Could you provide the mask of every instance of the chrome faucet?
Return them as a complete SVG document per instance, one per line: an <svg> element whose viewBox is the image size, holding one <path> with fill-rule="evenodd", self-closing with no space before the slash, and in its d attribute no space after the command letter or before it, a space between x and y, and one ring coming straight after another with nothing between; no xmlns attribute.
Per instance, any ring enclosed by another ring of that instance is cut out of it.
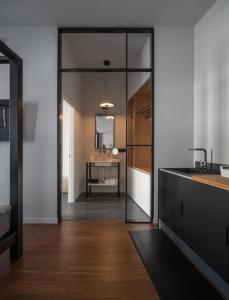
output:
<svg viewBox="0 0 229 300"><path fill-rule="evenodd" d="M200 161L200 167L206 169L207 167L207 150L204 148L189 148L190 151L200 151L204 152L204 161Z"/></svg>

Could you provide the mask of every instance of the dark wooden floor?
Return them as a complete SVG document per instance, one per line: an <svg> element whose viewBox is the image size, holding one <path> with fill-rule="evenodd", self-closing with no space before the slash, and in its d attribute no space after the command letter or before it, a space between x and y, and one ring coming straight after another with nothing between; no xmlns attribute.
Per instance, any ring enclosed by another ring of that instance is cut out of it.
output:
<svg viewBox="0 0 229 300"><path fill-rule="evenodd" d="M59 225L24 225L24 258L11 264L10 269L0 273L0 300L7 300L15 299L20 300L45 300L49 299L62 300L66 299L115 300L119 299L124 300L150 300L159 299L156 292L128 233L128 230L144 230L152 228L152 225L137 225L133 224L127 225L123 222L107 221L80 221L76 222L65 222Z"/></svg>

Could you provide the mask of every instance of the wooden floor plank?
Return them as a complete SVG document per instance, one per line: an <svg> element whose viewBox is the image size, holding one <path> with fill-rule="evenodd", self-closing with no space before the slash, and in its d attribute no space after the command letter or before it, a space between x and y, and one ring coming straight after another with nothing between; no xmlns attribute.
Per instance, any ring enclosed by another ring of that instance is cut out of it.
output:
<svg viewBox="0 0 229 300"><path fill-rule="evenodd" d="M94 300L114 300L118 299L129 300L158 300L159 298L155 289L128 234L128 230L144 230L152 228L152 225L146 224L126 224L122 222L110 221L80 221L76 222L64 222L58 225L24 225L24 255L22 259L11 263L10 268L0 275L0 299L6 300L17 299L43 299L62 299L73 300L71 299Z"/></svg>

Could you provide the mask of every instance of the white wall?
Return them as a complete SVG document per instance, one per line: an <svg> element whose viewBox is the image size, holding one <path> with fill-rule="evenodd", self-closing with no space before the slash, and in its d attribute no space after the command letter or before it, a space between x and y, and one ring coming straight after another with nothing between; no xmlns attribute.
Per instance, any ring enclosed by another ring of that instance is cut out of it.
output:
<svg viewBox="0 0 229 300"><path fill-rule="evenodd" d="M0 203L5 204L9 204L10 202L10 143L8 142L0 141L0 171L1 169L0 176ZM9 99L10 97L10 78L9 65L1 64L0 65L0 99Z"/></svg>
<svg viewBox="0 0 229 300"><path fill-rule="evenodd" d="M24 144L23 148L24 170L24 180L23 184L24 202L24 218L25 222L46 222L50 223L57 222L57 29L53 27L35 27L25 28L27 27L9 28L4 27L0 29L0 37L6 37L8 46L12 48L23 60L23 82L24 104Z"/></svg>
<svg viewBox="0 0 229 300"><path fill-rule="evenodd" d="M210 161L210 150L213 149L213 162L218 163L229 164L229 0L219 0L200 21L195 27L194 33L195 35L195 113L194 145L200 147L205 147L208 151ZM199 160L203 158L196 154L194 160Z"/></svg>
<svg viewBox="0 0 229 300"><path fill-rule="evenodd" d="M193 28L182 28L156 27L155 31L155 120L155 178L154 182L155 188L154 195L155 199L154 212L154 219L157 220L158 210L158 168L167 167L185 167L193 165L193 153L188 152L188 147L193 145L194 109L193 105L194 61Z"/></svg>
<svg viewBox="0 0 229 300"><path fill-rule="evenodd" d="M76 73L63 73L62 78L62 98L71 104L74 108L74 134L75 138L74 143L74 183L75 181L74 188L74 199L77 199L82 191L81 184L80 186L82 174L81 169L82 171L82 99L83 101L82 80L80 74Z"/></svg>
<svg viewBox="0 0 229 300"><path fill-rule="evenodd" d="M130 67L135 68L149 68L151 65L151 35L147 37L145 37L145 41L143 41L142 47L140 47L138 52L133 58L132 62L130 63ZM128 75L128 99L130 99L144 84L151 76L151 73L143 72L130 72ZM133 43L137 42L139 37L141 37L141 35L131 34L133 35L129 35L129 39L131 39ZM129 47L131 48L131 45ZM129 51L130 52L131 49Z"/></svg>
<svg viewBox="0 0 229 300"><path fill-rule="evenodd" d="M62 109L62 193L68 193L69 189L69 181L70 151L71 151L70 146L71 137L70 132L70 124L71 112L69 108L70 107L71 107L64 99Z"/></svg>

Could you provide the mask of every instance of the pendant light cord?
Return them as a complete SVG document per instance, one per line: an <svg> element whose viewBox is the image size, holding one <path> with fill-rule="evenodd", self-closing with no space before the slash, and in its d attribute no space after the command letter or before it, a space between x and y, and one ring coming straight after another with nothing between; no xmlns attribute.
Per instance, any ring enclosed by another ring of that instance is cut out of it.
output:
<svg viewBox="0 0 229 300"><path fill-rule="evenodd" d="M108 82L107 77L107 71L105 74L105 84L104 82L105 90L105 101L109 100L107 99L108 93L108 84L107 80Z"/></svg>

